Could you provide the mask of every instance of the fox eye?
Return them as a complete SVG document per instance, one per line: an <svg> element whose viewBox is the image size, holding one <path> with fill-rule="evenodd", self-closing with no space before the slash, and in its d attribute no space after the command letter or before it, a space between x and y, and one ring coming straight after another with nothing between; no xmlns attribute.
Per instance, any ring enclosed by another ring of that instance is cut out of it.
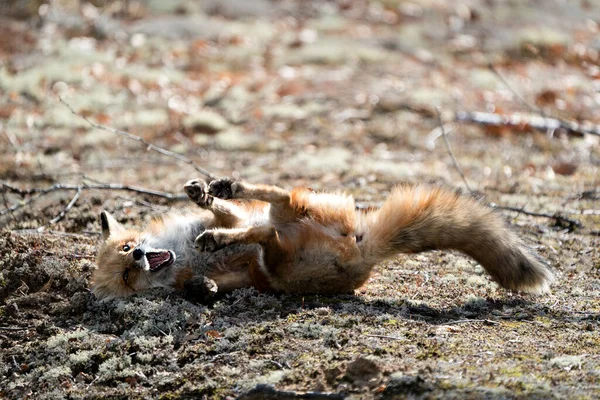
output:
<svg viewBox="0 0 600 400"><path fill-rule="evenodd" d="M128 245L124 245L122 248L122 250L125 252L127 252L132 248Z"/></svg>
<svg viewBox="0 0 600 400"><path fill-rule="evenodd" d="M124 271L122 277L123 280L127 285L128 281L129 270L128 269Z"/></svg>

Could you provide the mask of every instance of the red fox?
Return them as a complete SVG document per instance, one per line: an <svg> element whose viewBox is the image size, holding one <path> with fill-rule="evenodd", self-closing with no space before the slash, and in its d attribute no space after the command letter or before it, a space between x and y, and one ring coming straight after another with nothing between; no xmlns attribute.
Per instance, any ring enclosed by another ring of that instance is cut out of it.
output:
<svg viewBox="0 0 600 400"><path fill-rule="evenodd" d="M97 268L93 275L93 291L99 299L122 297L154 286L181 289L198 301L208 301L216 292L225 293L238 288L253 286L261 291L303 294L350 294L367 281L375 265L400 253L417 253L432 250L456 249L478 261L499 285L510 290L538 293L546 291L554 277L545 261L524 243L495 212L472 199L438 187L400 185L395 188L380 209L356 209L354 199L346 194L317 193L309 189L297 188L290 192L274 186L258 185L227 179L218 179L207 185L203 180L192 180L183 185L188 197L204 210L195 213L171 214L153 223L143 232L127 230L105 211L101 213L103 240L97 258Z"/></svg>

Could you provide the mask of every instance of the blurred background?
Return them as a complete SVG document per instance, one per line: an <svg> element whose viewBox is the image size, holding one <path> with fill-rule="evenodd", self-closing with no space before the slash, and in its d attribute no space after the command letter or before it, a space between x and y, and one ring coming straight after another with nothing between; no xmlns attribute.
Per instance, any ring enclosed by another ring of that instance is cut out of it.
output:
<svg viewBox="0 0 600 400"><path fill-rule="evenodd" d="M598 135L583 135L581 130L564 130L539 119L544 116L582 123L588 128L600 122L599 1L286 1L255 0L193 1L2 1L0 39L0 180L26 189L58 183L119 183L181 194L181 184L199 173L189 165L149 150L139 143L110 132L92 128L82 117L113 128L126 130L165 149L185 155L215 175L240 177L250 181L349 190L367 204L378 204L391 186L399 182L436 182L466 188L449 157L435 111L439 107L454 153L473 189L498 202L553 213L567 205L578 212L568 196L593 190L598 184ZM39 197L24 219L7 212L23 196L5 189L2 224L15 228L34 228L58 213L69 200L69 193L58 191ZM96 211L99 205L137 217L153 210L119 194L89 190L83 194L84 216L67 230L94 229ZM484 119L456 118L475 111L489 117L509 118L511 123L487 123Z"/></svg>

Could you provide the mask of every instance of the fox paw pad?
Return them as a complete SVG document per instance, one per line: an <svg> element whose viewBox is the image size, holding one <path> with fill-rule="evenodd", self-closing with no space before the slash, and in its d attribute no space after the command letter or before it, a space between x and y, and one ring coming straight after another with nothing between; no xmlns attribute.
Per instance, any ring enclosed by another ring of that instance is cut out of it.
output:
<svg viewBox="0 0 600 400"><path fill-rule="evenodd" d="M213 196L222 199L229 199L233 198L236 194L238 188L238 184L236 181L229 178L223 178L216 180L212 181L208 186L208 193Z"/></svg>
<svg viewBox="0 0 600 400"><path fill-rule="evenodd" d="M191 200L198 205L202 207L207 207L211 205L213 201L213 197L208 193L208 186L204 180L198 179L188 181L184 186L184 189L186 193Z"/></svg>
<svg viewBox="0 0 600 400"><path fill-rule="evenodd" d="M185 298L189 300L200 303L207 303L216 295L218 291L218 287L214 281L206 277L197 277L184 282Z"/></svg>
<svg viewBox="0 0 600 400"><path fill-rule="evenodd" d="M207 230L200 234L195 240L195 247L197 251L202 252L213 252L223 247L219 242L214 232L209 230Z"/></svg>

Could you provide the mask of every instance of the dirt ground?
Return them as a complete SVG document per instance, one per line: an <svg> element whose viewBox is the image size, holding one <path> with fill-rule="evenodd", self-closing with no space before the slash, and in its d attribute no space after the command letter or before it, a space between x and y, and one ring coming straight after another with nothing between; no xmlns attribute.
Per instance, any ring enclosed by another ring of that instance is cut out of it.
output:
<svg viewBox="0 0 600 400"><path fill-rule="evenodd" d="M25 1L14 0L0 4L0 177L2 184L0 218L0 398L276 398L280 399L505 398L599 398L600 392L600 136L559 129L533 129L541 115L600 125L600 1L443 1L314 1L128 1ZM439 107L453 152L475 195L488 202L546 215L534 216L507 210L498 210L551 263L558 278L550 293L538 296L506 292L493 283L473 260L449 251L402 256L379 266L369 282L353 296L276 296L249 289L237 291L211 306L189 303L178 293L159 289L126 299L99 303L88 290L100 230L98 214L104 208L128 226L141 226L170 209L192 206L182 198L182 184L200 174L190 165L153 151L136 141L92 127L58 100L59 95L79 113L95 122L131 132L158 146L188 157L214 174L291 187L350 191L364 206L377 206L398 182L423 182L468 190L448 154L434 110ZM455 113L475 111L523 118L509 127L452 121ZM174 193L176 200L133 191L78 188L82 184L100 186L110 183ZM551 217L558 213L582 225Z"/></svg>

